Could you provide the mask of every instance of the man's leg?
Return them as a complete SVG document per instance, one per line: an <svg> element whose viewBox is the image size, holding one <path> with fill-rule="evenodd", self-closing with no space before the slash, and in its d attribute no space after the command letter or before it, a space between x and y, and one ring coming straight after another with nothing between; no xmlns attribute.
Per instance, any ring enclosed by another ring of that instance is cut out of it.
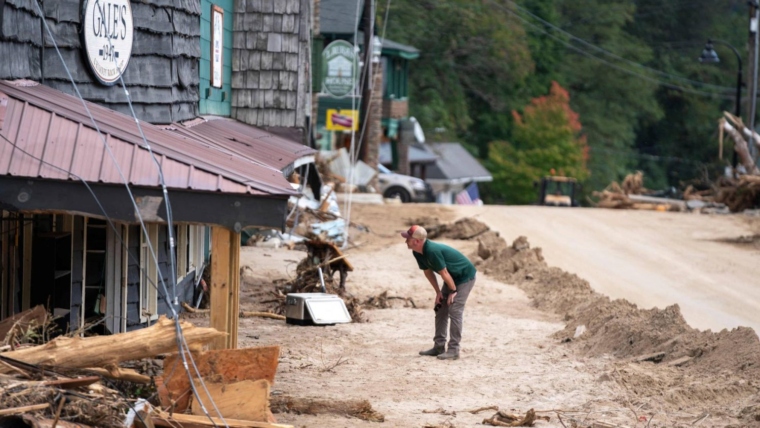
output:
<svg viewBox="0 0 760 428"><path fill-rule="evenodd" d="M450 307L443 305L447 310L451 322L449 335L448 350L458 354L460 346L463 324L463 313L466 301L475 283L475 279L472 280L457 286L457 294L453 303Z"/></svg>
<svg viewBox="0 0 760 428"><path fill-rule="evenodd" d="M436 348L445 349L449 322L449 307L446 302L447 296L442 297L442 304L435 316L435 328L434 343Z"/></svg>

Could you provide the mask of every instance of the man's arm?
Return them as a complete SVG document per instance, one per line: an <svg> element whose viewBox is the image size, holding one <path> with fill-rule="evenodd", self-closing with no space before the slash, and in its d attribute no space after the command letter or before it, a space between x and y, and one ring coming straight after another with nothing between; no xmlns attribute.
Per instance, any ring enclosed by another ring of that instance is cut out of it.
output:
<svg viewBox="0 0 760 428"><path fill-rule="evenodd" d="M441 291L438 284L437 279L434 273L431 269L425 269L424 273L426 277L435 290L437 294L442 292Z"/></svg>
<svg viewBox="0 0 760 428"><path fill-rule="evenodd" d="M440 271L438 273L444 282L444 283L452 292L456 292L456 285L453 279L446 268L445 267Z"/></svg>

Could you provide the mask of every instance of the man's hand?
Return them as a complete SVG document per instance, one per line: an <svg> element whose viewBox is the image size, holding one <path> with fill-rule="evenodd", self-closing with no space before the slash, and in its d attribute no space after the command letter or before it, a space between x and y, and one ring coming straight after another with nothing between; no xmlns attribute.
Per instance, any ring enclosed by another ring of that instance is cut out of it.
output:
<svg viewBox="0 0 760 428"><path fill-rule="evenodd" d="M441 292L439 291L436 293L435 304L440 304L442 300L443 297Z"/></svg>
<svg viewBox="0 0 760 428"><path fill-rule="evenodd" d="M448 296L447 303L448 306L451 306L453 303L457 294L457 292L455 291Z"/></svg>

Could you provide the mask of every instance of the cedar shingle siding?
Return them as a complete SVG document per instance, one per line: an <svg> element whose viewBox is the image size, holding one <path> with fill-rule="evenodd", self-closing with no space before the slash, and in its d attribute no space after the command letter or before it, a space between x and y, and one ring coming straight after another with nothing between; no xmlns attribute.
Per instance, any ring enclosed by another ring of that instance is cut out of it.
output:
<svg viewBox="0 0 760 428"><path fill-rule="evenodd" d="M131 60L123 76L138 118L151 123L166 123L190 119L198 116L199 86L198 62L200 57L200 0L152 0L149 5L141 1L131 1L135 30ZM37 14L33 0L0 0L0 79L31 79L70 94L75 94L64 68ZM131 115L124 91L99 84L89 71L79 32L81 0L43 0L43 11L66 64L85 99L105 105L112 109Z"/></svg>
<svg viewBox="0 0 760 428"><path fill-rule="evenodd" d="M309 0L235 0L232 61L232 117L255 126L305 128L305 103L307 99L309 56Z"/></svg>

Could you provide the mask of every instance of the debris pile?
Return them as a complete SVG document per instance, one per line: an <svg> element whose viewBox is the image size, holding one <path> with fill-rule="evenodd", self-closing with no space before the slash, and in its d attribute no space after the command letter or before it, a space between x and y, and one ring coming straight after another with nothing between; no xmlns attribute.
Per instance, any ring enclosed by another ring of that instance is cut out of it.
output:
<svg viewBox="0 0 760 428"><path fill-rule="evenodd" d="M687 211L687 206L684 200L664 197L657 195L653 191L646 189L643 185L643 174L640 170L633 174L628 174L620 184L613 182L600 192L597 191L593 192L593 197L597 198L596 202L592 201L596 207L604 208L623 209L654 210L657 211Z"/></svg>
<svg viewBox="0 0 760 428"><path fill-rule="evenodd" d="M107 427L194 426L199 427L224 425L220 418L209 418L219 415L225 418L228 426L286 427L273 424L274 418L269 408L269 387L273 383L279 355L279 347L251 348L242 350L200 351L203 345L224 336L212 328L201 328L180 320L183 341L192 352L182 357L176 354L177 328L174 321L161 317L150 327L126 333L105 336L73 337L60 336L42 345L18 345L18 341L3 347L10 349L0 355L0 426L14 421L22 426ZM161 371L148 375L123 367L131 363L136 366L146 366L139 361L153 360L167 354ZM16 326L38 314L38 307L15 316ZM188 376L185 367L194 367L198 372L193 376ZM13 330L7 330L6 340L13 335ZM197 403L193 389L201 399Z"/></svg>
<svg viewBox="0 0 760 428"><path fill-rule="evenodd" d="M285 296L289 293L299 293L322 292L339 295L343 300L353 320L361 323L365 318L362 313L361 303L347 291L345 285L348 272L353 271L353 267L346 257L334 243L315 239L302 242L305 247L306 255L298 264L295 278L278 287L280 299L276 312L281 314L285 312Z"/></svg>

